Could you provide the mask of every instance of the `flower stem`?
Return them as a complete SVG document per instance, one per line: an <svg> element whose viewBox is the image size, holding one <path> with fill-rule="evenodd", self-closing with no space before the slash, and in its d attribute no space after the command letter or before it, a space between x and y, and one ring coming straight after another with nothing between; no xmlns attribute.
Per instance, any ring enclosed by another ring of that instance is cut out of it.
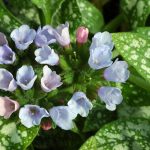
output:
<svg viewBox="0 0 150 150"><path fill-rule="evenodd" d="M129 81L142 88L149 92L150 90L150 84L145 81L145 80L140 77L136 76L132 74L130 74L130 76Z"/></svg>

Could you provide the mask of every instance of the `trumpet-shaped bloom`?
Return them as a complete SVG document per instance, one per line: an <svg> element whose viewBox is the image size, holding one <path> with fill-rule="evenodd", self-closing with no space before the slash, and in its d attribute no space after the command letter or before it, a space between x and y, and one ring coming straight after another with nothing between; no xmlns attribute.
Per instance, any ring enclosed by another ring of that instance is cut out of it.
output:
<svg viewBox="0 0 150 150"><path fill-rule="evenodd" d="M0 46L0 64L10 64L15 63L13 62L17 59L16 58L15 54L9 46L5 44L6 45Z"/></svg>
<svg viewBox="0 0 150 150"><path fill-rule="evenodd" d="M4 34L0 32L0 46L2 46L6 44L8 44L8 42L5 35Z"/></svg>
<svg viewBox="0 0 150 150"><path fill-rule="evenodd" d="M31 29L30 29L28 25L23 25L19 27L20 28L14 29L11 33L11 35L10 35L12 39L15 43L16 47L20 50L24 50L28 48L31 43L32 43L35 38L36 34L35 30Z"/></svg>
<svg viewBox="0 0 150 150"><path fill-rule="evenodd" d="M91 49L90 52L90 56L88 62L89 66L93 69L97 70L102 68L110 66L112 63L111 59L112 57L112 53L109 47L105 45L103 45L94 49Z"/></svg>
<svg viewBox="0 0 150 150"><path fill-rule="evenodd" d="M56 42L56 40L53 34L53 30L54 30L52 27L47 25L48 26L44 26L41 30L41 27L39 27L35 38L35 44L39 47L40 47L51 44L52 43Z"/></svg>
<svg viewBox="0 0 150 150"><path fill-rule="evenodd" d="M92 49L94 49L103 45L107 45L109 48L109 50L112 50L114 45L112 41L112 38L110 33L106 31L104 32L101 33L101 32L96 33L92 39L92 43L90 47L90 51Z"/></svg>
<svg viewBox="0 0 150 150"><path fill-rule="evenodd" d="M69 26L69 23L67 22L64 24L62 24L56 28L53 32L56 39L58 43L62 46L68 46L70 43Z"/></svg>
<svg viewBox="0 0 150 150"><path fill-rule="evenodd" d="M98 90L98 94L102 101L105 102L106 106L106 107L108 110L113 111L116 109L116 105L120 104L122 102L123 98L122 93L121 95L121 90L119 88L111 87L102 87Z"/></svg>
<svg viewBox="0 0 150 150"><path fill-rule="evenodd" d="M8 71L5 69L0 68L0 89L6 91L11 91L11 92L15 90L17 87L17 85L15 79L14 79L12 74Z"/></svg>
<svg viewBox="0 0 150 150"><path fill-rule="evenodd" d="M59 61L59 57L58 56L54 51L53 49L52 49L48 46L43 46L43 47L36 50L35 53L36 58L35 59L38 63L43 64L47 64L52 66L57 65Z"/></svg>
<svg viewBox="0 0 150 150"><path fill-rule="evenodd" d="M72 111L68 106L56 106L58 107L54 107L49 110L50 115L53 121L61 128L65 130L69 130L73 128L74 127L73 120L74 119L76 118L77 114Z"/></svg>
<svg viewBox="0 0 150 150"><path fill-rule="evenodd" d="M13 113L18 110L19 106L19 103L18 102L13 100L8 97L0 97L0 116L2 116L6 119L8 119L12 114Z"/></svg>
<svg viewBox="0 0 150 150"><path fill-rule="evenodd" d="M22 66L22 67L18 69L16 79L17 77L17 83L22 89L26 90L31 89L37 77L37 75L35 75L34 71L32 67L33 66L27 66L26 65Z"/></svg>
<svg viewBox="0 0 150 150"><path fill-rule="evenodd" d="M30 128L36 125L39 125L42 119L42 118L47 117L49 117L49 114L46 109L42 108L38 107L40 106L34 105L25 105L24 107L20 109L19 114L19 118L21 119L21 123L28 128Z"/></svg>
<svg viewBox="0 0 150 150"><path fill-rule="evenodd" d="M44 66L43 69L43 77L41 79L41 88L44 90L42 91L49 92L56 89L58 87L62 85L62 82L59 81L61 81L61 77L60 76L56 74L56 72L51 70L48 66Z"/></svg>
<svg viewBox="0 0 150 150"><path fill-rule="evenodd" d="M78 43L86 43L88 38L89 31L88 28L83 27L79 27L77 30L76 35L76 39Z"/></svg>
<svg viewBox="0 0 150 150"><path fill-rule="evenodd" d="M125 82L129 77L130 73L128 69L128 64L124 61L120 61L116 60L111 66L105 69L104 74L105 79L109 81L120 82Z"/></svg>
<svg viewBox="0 0 150 150"><path fill-rule="evenodd" d="M78 92L74 93L74 94L68 103L69 108L76 113L81 115L83 117L87 117L89 113L89 110L91 110L93 106L92 104L83 92Z"/></svg>

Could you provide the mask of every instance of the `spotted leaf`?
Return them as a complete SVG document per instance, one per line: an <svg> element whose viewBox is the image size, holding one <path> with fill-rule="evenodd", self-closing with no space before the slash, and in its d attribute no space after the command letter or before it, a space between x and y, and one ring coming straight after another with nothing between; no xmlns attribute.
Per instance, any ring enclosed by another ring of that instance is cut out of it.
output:
<svg viewBox="0 0 150 150"><path fill-rule="evenodd" d="M69 21L70 25L70 29L72 33L74 33L78 26L83 25L89 28L90 32L94 33L100 31L100 30L104 24L103 16L102 16L101 12L97 9L89 2L85 0L67 0L63 3L62 12L63 18L62 22Z"/></svg>
<svg viewBox="0 0 150 150"><path fill-rule="evenodd" d="M124 100L124 102L125 100L127 104L131 106L146 106L150 105L150 100L149 102L150 97L150 93L142 88L133 84L129 82L128 82L122 86L122 92Z"/></svg>
<svg viewBox="0 0 150 150"><path fill-rule="evenodd" d="M10 119L8 120L3 120L1 117L0 119L0 150L25 150L31 143L37 134L39 129L39 127L33 127L29 129L28 129L22 125L21 125L19 121L11 121Z"/></svg>
<svg viewBox="0 0 150 150"><path fill-rule="evenodd" d="M144 37L137 33L117 33L112 35L114 44L116 49L119 53L128 63L130 65L135 68L136 71L149 83L150 83L150 44L148 39Z"/></svg>
<svg viewBox="0 0 150 150"><path fill-rule="evenodd" d="M92 131L96 131L105 124L111 122L113 119L114 121L115 115L115 113L108 111L105 107L105 105L100 104L100 100L99 100L92 102L93 103L93 107L85 121L83 131L86 132ZM99 101L99 103L97 102ZM92 126L91 124L92 122Z"/></svg>
<svg viewBox="0 0 150 150"><path fill-rule="evenodd" d="M122 0L121 3L121 7L123 11L129 19L129 23L130 23L132 28L135 28L139 26L145 26L146 20L147 22L148 17L150 14L150 1L148 0Z"/></svg>
<svg viewBox="0 0 150 150"><path fill-rule="evenodd" d="M95 150L106 150L104 149L123 150L130 149L137 150L135 149L142 150L149 149L150 145L150 138L149 140L150 132L150 125L149 127L150 122L150 121L149 121L145 119L136 119L128 120L122 119L124 120L118 120L106 125L97 132L95 136L92 137L88 140L83 145L80 149L81 150L88 150L86 149ZM94 144L94 146L90 146L92 145L90 143Z"/></svg>
<svg viewBox="0 0 150 150"><path fill-rule="evenodd" d="M10 33L13 29L21 25L21 22L14 16L12 16L14 15L10 13L5 6L2 0L0 0L0 29L4 32Z"/></svg>

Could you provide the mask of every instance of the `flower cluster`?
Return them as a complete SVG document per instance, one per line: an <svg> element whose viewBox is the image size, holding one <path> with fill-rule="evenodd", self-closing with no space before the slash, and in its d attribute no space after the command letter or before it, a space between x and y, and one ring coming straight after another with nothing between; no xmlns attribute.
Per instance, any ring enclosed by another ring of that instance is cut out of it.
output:
<svg viewBox="0 0 150 150"><path fill-rule="evenodd" d="M95 34L92 40L92 43L90 47L90 55L88 63L91 68L96 70L107 67L104 72L104 78L109 81L124 83L129 78L130 72L129 72L127 63L124 61L119 61L117 58L113 64L112 57L112 50L114 46L113 42L112 41L111 34L107 32L103 32L103 33L100 32ZM106 86L107 87L100 87L98 91L98 96L99 94L100 99L106 103L106 107L107 109L112 111L116 109L116 105L120 104L122 102L123 98L121 92L121 91L119 88Z"/></svg>
<svg viewBox="0 0 150 150"><path fill-rule="evenodd" d="M43 65L43 75L40 80L41 90L47 93L52 91L56 89L62 85L61 76L51 69L50 66L60 65L59 64L60 59L59 56L49 45L53 43L59 43L63 47L68 47L70 44L69 25L67 21L66 23L61 25L54 29L54 28L48 25L44 26L42 29L40 26L36 32L33 28L32 30L28 25L23 25L17 29L13 30L10 36L14 42L17 48L22 52L29 48L31 43L35 43L36 47L34 53L36 62ZM68 101L67 106L55 106L47 110L37 105L27 104L20 108L19 113L19 117L22 124L28 128L30 128L35 125L39 125L43 117L50 117L54 121L56 125L65 130L69 130L73 128L74 124L73 120L77 117L78 114L83 117L87 117L89 113L93 106L89 99L86 96L86 94L80 91L75 91L71 99ZM117 59L113 64L112 57L112 50L114 46L111 37L110 33L106 32L101 33L95 34L92 40L92 43L90 47L90 56L88 62L90 67L95 70L101 69L107 67L104 72L104 78L109 81L118 82L125 82L129 77L128 64L124 61L120 61ZM4 68L0 68L0 89L5 91L14 92L18 87L25 91L32 88L38 76L35 72L33 66L25 64L16 70L16 79L11 72ZM115 110L117 104L120 104L123 98L121 94L121 90L115 87L99 87L98 94L100 99L106 103L106 108L110 110ZM17 59L17 55L10 47L7 40L5 35L2 33L0 33L0 63L5 65L9 64L13 64ZM7 97L0 97L0 115L7 119L11 116L13 112L17 111L20 107L18 102ZM87 42L89 32L87 28L83 27L78 27L76 35L76 39L78 44L83 44Z"/></svg>

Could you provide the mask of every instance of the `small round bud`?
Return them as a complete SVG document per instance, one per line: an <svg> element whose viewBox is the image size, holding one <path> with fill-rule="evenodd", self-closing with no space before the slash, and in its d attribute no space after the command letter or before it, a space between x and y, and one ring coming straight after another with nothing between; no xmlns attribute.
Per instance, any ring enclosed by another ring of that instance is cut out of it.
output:
<svg viewBox="0 0 150 150"><path fill-rule="evenodd" d="M42 129L46 131L50 130L52 127L51 121L49 120L44 120L43 122L42 120L41 127Z"/></svg>
<svg viewBox="0 0 150 150"><path fill-rule="evenodd" d="M79 43L83 44L87 42L89 32L88 28L81 26L83 27L79 27L77 30L76 35L76 41Z"/></svg>

